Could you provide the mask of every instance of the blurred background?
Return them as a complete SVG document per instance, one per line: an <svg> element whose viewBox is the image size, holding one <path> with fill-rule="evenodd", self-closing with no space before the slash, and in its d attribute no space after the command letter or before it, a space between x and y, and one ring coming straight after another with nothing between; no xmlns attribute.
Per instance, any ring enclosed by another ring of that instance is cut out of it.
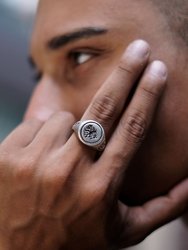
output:
<svg viewBox="0 0 188 250"><path fill-rule="evenodd" d="M37 4L37 0L0 0L0 141L2 141L11 130L17 126L21 121L30 96L35 85L33 78L33 73L28 63L29 43L35 13ZM179 219L157 231L149 237L140 245L128 249L130 250L188 250L188 231L184 221Z"/></svg>
<svg viewBox="0 0 188 250"><path fill-rule="evenodd" d="M33 87L34 87L34 82L32 79L32 72L27 61L28 55L29 40L32 28L33 19L37 4L37 0L0 0L0 142L21 120L27 103Z"/></svg>

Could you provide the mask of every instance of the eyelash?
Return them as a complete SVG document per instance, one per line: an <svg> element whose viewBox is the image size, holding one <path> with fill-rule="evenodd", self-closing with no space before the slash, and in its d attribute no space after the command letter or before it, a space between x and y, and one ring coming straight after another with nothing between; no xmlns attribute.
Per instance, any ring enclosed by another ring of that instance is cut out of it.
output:
<svg viewBox="0 0 188 250"><path fill-rule="evenodd" d="M70 52L68 56L69 60L71 60L72 63L74 67L76 67L81 66L81 65L86 63L92 59L92 58L97 56L99 55L99 51L97 54L97 52L81 51L73 51L71 52ZM43 73L40 71L36 71L36 72L33 78L34 82L36 82L36 83L40 81L42 77ZM85 60L84 58L82 58L83 60L84 61L78 62L79 57L81 57L81 56L85 56Z"/></svg>

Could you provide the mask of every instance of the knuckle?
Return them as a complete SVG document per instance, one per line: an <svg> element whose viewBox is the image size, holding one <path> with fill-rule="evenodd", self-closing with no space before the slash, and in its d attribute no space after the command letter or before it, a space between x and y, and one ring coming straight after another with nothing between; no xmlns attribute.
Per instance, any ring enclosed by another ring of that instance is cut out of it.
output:
<svg viewBox="0 0 188 250"><path fill-rule="evenodd" d="M86 189L84 187L83 193L84 201L89 205L94 206L104 202L106 200L108 192L107 191L107 186L105 184L94 181L91 184L90 182Z"/></svg>
<svg viewBox="0 0 188 250"><path fill-rule="evenodd" d="M150 99L156 99L158 96L158 90L157 92L156 88L149 87L147 86L143 86L142 88L141 86L141 90L143 94L143 95Z"/></svg>
<svg viewBox="0 0 188 250"><path fill-rule="evenodd" d="M53 193L57 193L61 191L62 191L62 187L63 187L68 178L65 174L63 174L58 171L54 169L49 168L49 165L48 167L44 173L42 173L41 178L42 183L45 189L53 191Z"/></svg>
<svg viewBox="0 0 188 250"><path fill-rule="evenodd" d="M64 119L73 123L74 121L75 123L75 119L76 120L74 115L70 112L64 112L66 111L62 112L63 114Z"/></svg>
<svg viewBox="0 0 188 250"><path fill-rule="evenodd" d="M161 94L165 87L165 82L158 82L155 77L153 77L149 76L146 80L142 86L140 86L139 93L144 97L146 101L153 102L151 101L156 101L160 98Z"/></svg>
<svg viewBox="0 0 188 250"><path fill-rule="evenodd" d="M27 120L23 123L22 124L22 125L27 124L31 126L41 126L45 123L44 122L36 118L32 118L28 120Z"/></svg>
<svg viewBox="0 0 188 250"><path fill-rule="evenodd" d="M70 112L64 111L60 111L55 114L55 118L59 119L60 121L64 120L62 121L67 120L74 120L75 119L73 114Z"/></svg>
<svg viewBox="0 0 188 250"><path fill-rule="evenodd" d="M32 179L33 179L35 172L36 167L35 159L31 156L26 156L28 157L23 157L18 161L19 160L15 160L15 162L13 166L12 166L14 170L13 172L14 180L20 182L18 181L24 180L28 181Z"/></svg>
<svg viewBox="0 0 188 250"><path fill-rule="evenodd" d="M125 57L121 60L119 65L118 67L121 72L124 72L129 74L132 75L136 74L136 71L137 73L139 69L141 70L144 66L143 61L145 61L145 58L137 56L135 53L131 53L130 51L127 53L126 53Z"/></svg>
<svg viewBox="0 0 188 250"><path fill-rule="evenodd" d="M19 154L17 153L13 153L12 151L10 152L6 147L2 147L1 145L0 152L0 168L10 168L14 167L18 165Z"/></svg>
<svg viewBox="0 0 188 250"><path fill-rule="evenodd" d="M120 61L120 65L119 63L118 68L119 71L124 73L133 74L134 70L133 68L135 67L131 64L129 64L123 61Z"/></svg>
<svg viewBox="0 0 188 250"><path fill-rule="evenodd" d="M130 115L126 121L126 130L128 133L128 141L135 143L139 143L143 141L145 137L146 133L146 129L147 125L145 124L147 124L144 118L143 119L143 114L140 113L142 112L137 112L136 114L132 115Z"/></svg>
<svg viewBox="0 0 188 250"><path fill-rule="evenodd" d="M93 116L98 120L96 121L103 122L104 126L108 124L108 122L112 120L113 118L113 117L117 103L116 102L112 97L108 95L104 95L103 97L99 97L94 100L94 102L91 107L90 111Z"/></svg>
<svg viewBox="0 0 188 250"><path fill-rule="evenodd" d="M58 191L62 185L60 181L60 178L53 175L49 175L45 174L46 175L42 176L42 184L44 189L45 187L45 190L49 190L47 191L51 190L51 192L49 192L49 195L52 191L53 190L53 193L57 193L57 189Z"/></svg>
<svg viewBox="0 0 188 250"><path fill-rule="evenodd" d="M0 167L6 166L8 163L9 162L10 154L1 147L0 154Z"/></svg>
<svg viewBox="0 0 188 250"><path fill-rule="evenodd" d="M38 177L38 178L40 185L41 191L43 194L42 201L40 204L40 212L44 215L50 214L54 217L59 216L56 214L62 214L62 209L60 212L59 208L61 207L62 201L61 197L65 194L66 194L67 188L64 184L66 178L54 170L53 169L49 169L46 171L42 171Z"/></svg>

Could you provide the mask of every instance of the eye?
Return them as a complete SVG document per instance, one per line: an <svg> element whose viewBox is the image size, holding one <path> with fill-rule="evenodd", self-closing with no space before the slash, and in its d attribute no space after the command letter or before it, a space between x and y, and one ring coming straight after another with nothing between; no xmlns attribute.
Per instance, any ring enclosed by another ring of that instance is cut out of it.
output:
<svg viewBox="0 0 188 250"><path fill-rule="evenodd" d="M76 60L77 58L77 64L79 65L84 63L91 59L92 55L90 54L82 53L80 53L78 54Z"/></svg>
<svg viewBox="0 0 188 250"><path fill-rule="evenodd" d="M96 54L91 52L71 52L70 54L70 58L72 62L75 65L73 66L78 66L83 64L87 62L93 58L95 55L96 57Z"/></svg>

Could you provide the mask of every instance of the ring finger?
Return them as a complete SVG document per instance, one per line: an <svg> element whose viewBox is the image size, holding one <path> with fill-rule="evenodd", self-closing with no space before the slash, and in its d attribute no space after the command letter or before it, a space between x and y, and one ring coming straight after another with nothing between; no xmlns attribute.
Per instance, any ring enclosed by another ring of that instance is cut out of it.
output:
<svg viewBox="0 0 188 250"><path fill-rule="evenodd" d="M93 99L90 105L83 116L81 120L94 120L98 122L103 126L108 138L108 136L110 131L123 110L127 102L130 93L137 81L141 74L144 70L148 62L149 57L150 53L150 47L145 41L141 40L137 40L132 43L127 49L124 54L117 68L113 71L111 75L99 90L95 97ZM71 139L71 143L75 146L77 138L73 135ZM79 145L83 145L80 142Z"/></svg>

